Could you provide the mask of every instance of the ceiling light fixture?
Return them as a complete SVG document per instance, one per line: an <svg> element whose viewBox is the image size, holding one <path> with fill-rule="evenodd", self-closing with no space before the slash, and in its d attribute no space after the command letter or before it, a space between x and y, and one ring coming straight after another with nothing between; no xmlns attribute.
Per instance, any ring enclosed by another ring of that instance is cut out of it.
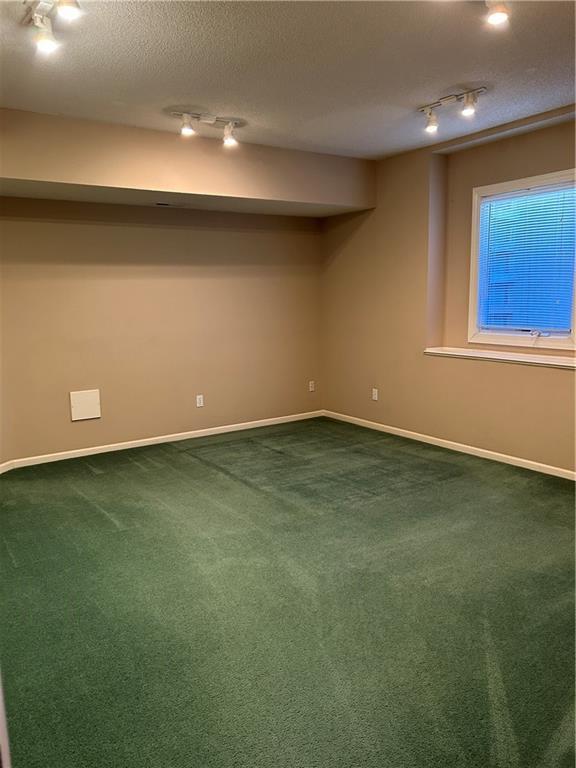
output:
<svg viewBox="0 0 576 768"><path fill-rule="evenodd" d="M488 10L488 14L485 20L492 26L500 26L506 23L509 19L509 15L510 15L508 7L505 3L493 2L490 0L486 0L486 5Z"/></svg>
<svg viewBox="0 0 576 768"><path fill-rule="evenodd" d="M223 144L227 147L236 147L238 144L238 142L234 135L235 123L232 121L227 123L224 129Z"/></svg>
<svg viewBox="0 0 576 768"><path fill-rule="evenodd" d="M185 112L182 116L182 124L180 132L183 137L189 137L195 135L196 132L192 124L192 116Z"/></svg>
<svg viewBox="0 0 576 768"><path fill-rule="evenodd" d="M44 54L51 54L60 46L60 42L54 37L51 19L56 15L59 20L72 21L80 17L83 11L77 0L25 0L26 9L21 22L23 26L30 26L35 28L34 38L38 51Z"/></svg>
<svg viewBox="0 0 576 768"><path fill-rule="evenodd" d="M436 112L441 108L459 103L463 103L460 112L464 117L470 117L475 115L478 97L487 91L486 87L481 87L460 93L442 97L434 102L421 107L417 110L424 114L427 119L425 127L426 132L433 134L437 133L439 125Z"/></svg>
<svg viewBox="0 0 576 768"><path fill-rule="evenodd" d="M470 117L474 115L476 111L477 99L477 95L473 92L469 92L464 95L463 100L463 105L461 111L461 115L465 117Z"/></svg>
<svg viewBox="0 0 576 768"><path fill-rule="evenodd" d="M53 35L51 20L46 17L40 16L34 16L33 23L37 30L35 37L35 41L37 49L41 54L49 55L59 48L60 44Z"/></svg>
<svg viewBox="0 0 576 768"><path fill-rule="evenodd" d="M427 120L425 128L425 131L431 134L437 133L438 129L438 120L436 115L431 108L426 111Z"/></svg>
<svg viewBox="0 0 576 768"><path fill-rule="evenodd" d="M57 7L57 14L59 18L65 21L70 22L77 20L84 14L77 0L58 0Z"/></svg>
<svg viewBox="0 0 576 768"><path fill-rule="evenodd" d="M196 112L191 109L181 110L180 108L174 109L169 108L164 111L173 117L180 119L180 134L187 137L198 133L198 128L206 126L209 129L219 129L223 130L223 145L230 148L237 146L239 143L235 135L236 130L246 125L246 123L243 119L236 117L228 117L218 116L213 114Z"/></svg>

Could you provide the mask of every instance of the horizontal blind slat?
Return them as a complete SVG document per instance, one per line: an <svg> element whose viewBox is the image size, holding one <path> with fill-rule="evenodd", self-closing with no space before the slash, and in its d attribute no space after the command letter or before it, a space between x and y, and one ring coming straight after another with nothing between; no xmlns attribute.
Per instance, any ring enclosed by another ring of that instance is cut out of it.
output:
<svg viewBox="0 0 576 768"><path fill-rule="evenodd" d="M576 240L575 187L563 184L555 188L537 189L505 196L483 199L480 210L478 304L478 326L485 330L539 330L547 332L567 333L571 332Z"/></svg>

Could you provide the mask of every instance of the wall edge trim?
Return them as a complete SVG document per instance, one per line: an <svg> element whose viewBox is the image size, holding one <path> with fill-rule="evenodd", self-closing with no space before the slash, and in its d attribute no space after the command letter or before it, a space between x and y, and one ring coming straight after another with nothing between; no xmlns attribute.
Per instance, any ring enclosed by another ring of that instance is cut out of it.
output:
<svg viewBox="0 0 576 768"><path fill-rule="evenodd" d="M324 416L324 410L312 411L251 421L218 426L159 436L154 436L116 443L94 446L46 454L8 460L0 464L0 474L18 468L97 454L129 449L220 434L316 418Z"/></svg>
<svg viewBox="0 0 576 768"><path fill-rule="evenodd" d="M520 457L496 452L491 450L452 441L391 426L341 413L325 410L323 415L334 420L347 422L367 428L388 433L437 446L478 457L516 466L538 472L576 481L576 472L571 470L542 463Z"/></svg>
<svg viewBox="0 0 576 768"><path fill-rule="evenodd" d="M571 480L576 482L576 472L571 470L542 463L516 456L499 453L494 451L404 429L333 411L321 409L314 411L194 430L178 433L144 438L41 455L12 459L0 464L0 474L23 467L103 453L208 436L322 417L344 422L430 444L463 453Z"/></svg>

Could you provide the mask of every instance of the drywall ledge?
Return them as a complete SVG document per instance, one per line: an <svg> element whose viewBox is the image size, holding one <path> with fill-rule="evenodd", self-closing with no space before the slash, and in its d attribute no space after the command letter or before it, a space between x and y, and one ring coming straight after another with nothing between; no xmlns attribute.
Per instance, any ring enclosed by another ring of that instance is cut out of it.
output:
<svg viewBox="0 0 576 768"><path fill-rule="evenodd" d="M97 454L184 440L274 425L320 417L324 415L324 410L314 411L247 422L219 426L160 436L156 436L117 443L71 450L49 454L13 459L0 464L0 474L18 468Z"/></svg>
<svg viewBox="0 0 576 768"><path fill-rule="evenodd" d="M571 470L544 464L523 458L500 453L486 449L459 443L390 426L340 413L325 410L323 416L336 420L350 423L367 428L388 433L452 450L495 461L571 480L576 481L576 472Z"/></svg>
<svg viewBox="0 0 576 768"><path fill-rule="evenodd" d="M429 347L424 350L425 354L432 355L481 360L488 360L507 363L513 363L537 366L545 366L568 369L576 369L576 358L568 356L546 355L534 353L523 353L492 350L481 350L469 348L437 347Z"/></svg>
<svg viewBox="0 0 576 768"><path fill-rule="evenodd" d="M376 203L376 164L368 160L242 143L232 152L225 151L220 140L197 136L189 142L176 133L0 108L0 141L3 148L0 167L2 194L12 196L105 202L139 205L153 205L158 202L184 207L256 213L322 216L372 208Z"/></svg>

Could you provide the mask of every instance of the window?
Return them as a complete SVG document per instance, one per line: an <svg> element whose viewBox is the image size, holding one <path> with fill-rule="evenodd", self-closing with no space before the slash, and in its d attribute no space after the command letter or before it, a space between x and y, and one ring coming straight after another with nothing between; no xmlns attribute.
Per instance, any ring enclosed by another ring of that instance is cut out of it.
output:
<svg viewBox="0 0 576 768"><path fill-rule="evenodd" d="M475 188L473 198L473 232L470 301L469 342L551 348L574 348L574 292L576 229L576 193L573 170L485 187Z"/></svg>

